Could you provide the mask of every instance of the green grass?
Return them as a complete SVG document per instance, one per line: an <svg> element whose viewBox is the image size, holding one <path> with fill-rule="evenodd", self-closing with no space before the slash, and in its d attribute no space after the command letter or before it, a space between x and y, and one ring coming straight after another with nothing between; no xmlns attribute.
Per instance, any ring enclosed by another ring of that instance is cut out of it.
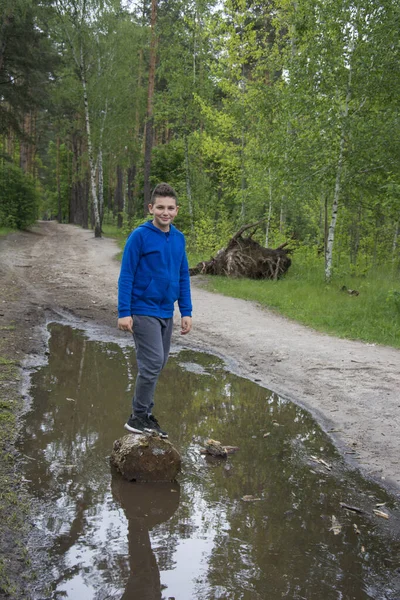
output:
<svg viewBox="0 0 400 600"><path fill-rule="evenodd" d="M278 281L257 281L246 279L231 279L220 276L207 276L206 288L209 290L233 297L257 302L266 307L316 330L343 338L356 339L371 343L382 344L400 348L400 272L387 269L376 269L366 276L354 277L343 271L343 275L336 275L329 285L325 283L322 258L313 258L309 251L292 257L293 263L285 277ZM103 226L104 236L116 238L121 248L120 259L127 236L114 226ZM202 260L209 260L212 256L188 251L189 266L194 266ZM341 290L342 286L360 291L358 296L352 296Z"/></svg>
<svg viewBox="0 0 400 600"><path fill-rule="evenodd" d="M398 273L375 270L375 274L371 274L366 277L336 276L329 285L325 284L322 263L305 264L297 263L294 257L292 266L284 278L278 281L257 281L246 279L231 279L211 276L207 277L207 289L233 297L254 301L285 316L322 332L345 338L362 340L366 342L389 345L400 348L400 277ZM343 284L349 289L359 290L359 296L352 296L341 290ZM189 261L192 266L198 262L198 256L191 256Z"/></svg>
<svg viewBox="0 0 400 600"><path fill-rule="evenodd" d="M116 256L117 260L121 260L123 251L127 237L128 237L126 231L120 229L115 225L105 225L103 224L102 228L102 232L105 237L109 237L115 239L121 249L120 253Z"/></svg>
<svg viewBox="0 0 400 600"><path fill-rule="evenodd" d="M15 229L4 227L0 227L0 237L3 236L4 236L14 231L15 231Z"/></svg>
<svg viewBox="0 0 400 600"><path fill-rule="evenodd" d="M15 363L15 361L14 360L10 360L1 356L0 357L0 365L10 365Z"/></svg>

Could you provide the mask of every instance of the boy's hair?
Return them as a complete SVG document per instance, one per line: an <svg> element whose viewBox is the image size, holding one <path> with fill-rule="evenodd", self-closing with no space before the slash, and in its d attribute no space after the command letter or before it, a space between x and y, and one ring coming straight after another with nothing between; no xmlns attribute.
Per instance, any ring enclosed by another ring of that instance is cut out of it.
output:
<svg viewBox="0 0 400 600"><path fill-rule="evenodd" d="M175 199L176 203L178 202L177 195L174 189L169 184L165 183L159 183L154 189L151 196L150 203L152 206L157 198L162 197L171 197Z"/></svg>

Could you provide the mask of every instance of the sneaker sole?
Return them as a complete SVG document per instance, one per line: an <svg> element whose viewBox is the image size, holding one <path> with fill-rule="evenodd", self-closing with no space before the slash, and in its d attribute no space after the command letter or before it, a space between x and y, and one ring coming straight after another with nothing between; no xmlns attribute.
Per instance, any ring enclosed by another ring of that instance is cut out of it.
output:
<svg viewBox="0 0 400 600"><path fill-rule="evenodd" d="M132 433L141 434L145 434L149 432L146 430L140 430L132 427L127 424L129 423L125 423L124 428L130 432Z"/></svg>

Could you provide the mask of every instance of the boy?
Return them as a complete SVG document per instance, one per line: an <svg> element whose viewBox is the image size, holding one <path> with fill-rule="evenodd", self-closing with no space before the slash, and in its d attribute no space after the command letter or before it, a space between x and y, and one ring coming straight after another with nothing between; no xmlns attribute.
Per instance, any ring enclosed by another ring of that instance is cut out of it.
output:
<svg viewBox="0 0 400 600"><path fill-rule="evenodd" d="M192 325L191 313L192 309L190 290L190 282L184 235L171 224L178 213L177 197L173 188L165 183L160 183L153 191L148 209L154 220L144 223L134 230L128 238L123 255L118 285L118 329L132 333L135 341L138 372L132 404L132 413L125 425L126 429L134 433L141 433L145 431L155 431L162 437L168 437L152 413L154 392L160 374L168 359L172 332L174 303L177 299L181 315L181 334L184 335L190 332Z"/></svg>

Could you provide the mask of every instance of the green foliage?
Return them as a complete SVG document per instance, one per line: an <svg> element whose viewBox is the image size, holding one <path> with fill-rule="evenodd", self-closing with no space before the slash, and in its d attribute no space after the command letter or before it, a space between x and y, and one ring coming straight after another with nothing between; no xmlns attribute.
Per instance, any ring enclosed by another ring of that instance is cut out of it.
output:
<svg viewBox="0 0 400 600"><path fill-rule="evenodd" d="M103 228L104 233L113 237L125 239L131 232L134 229L144 222L146 219L143 217L134 218L136 217L131 217L125 212L121 212L122 220L122 227L117 227L118 216L111 211L107 209L104 211L103 224L102 230Z"/></svg>
<svg viewBox="0 0 400 600"><path fill-rule="evenodd" d="M51 39L47 32L47 21L51 10L50 3L33 0L2 0L0 10L0 29L1 33L0 50L0 82L1 86L0 109L0 133L9 133L10 128L19 133L21 132L22 117L34 108L47 106L48 102L48 93L51 81L54 81L54 71L59 61L59 54L55 52Z"/></svg>
<svg viewBox="0 0 400 600"><path fill-rule="evenodd" d="M184 150L182 141L178 140L173 140L169 143L157 146L153 149L152 156L152 169L151 180L153 185L164 181L175 187L184 176Z"/></svg>
<svg viewBox="0 0 400 600"><path fill-rule="evenodd" d="M19 167L7 162L3 162L0 166L0 226L23 229L35 222L37 218L39 199L39 194L34 179L29 175L24 173Z"/></svg>
<svg viewBox="0 0 400 600"><path fill-rule="evenodd" d="M398 313L400 314L400 285L398 289L390 289L387 294L386 301L390 306L394 306Z"/></svg>
<svg viewBox="0 0 400 600"><path fill-rule="evenodd" d="M323 282L323 274L322 270L324 258L322 253L316 245L296 243L292 242L289 246L294 249L291 255L292 263L287 276L291 279L314 282L319 279Z"/></svg>
<svg viewBox="0 0 400 600"><path fill-rule="evenodd" d="M40 214L42 218L57 218L59 211L59 201L61 210L61 221L68 222L69 213L70 181L69 165L71 161L71 152L67 149L66 144L60 143L58 150L56 142L50 141L48 147L46 158L46 164L41 164L41 179L44 189L41 199L40 206Z"/></svg>
<svg viewBox="0 0 400 600"><path fill-rule="evenodd" d="M317 268L324 272L324 245L335 197L339 205L331 265L336 276L367 274L372 266L399 262L400 182L398 121L400 91L398 29L400 10L398 2L373 0L291 3L285 0L266 3L237 0L189 2L174 0L159 3L157 26L157 67L153 114L154 134L151 182L167 181L176 188L181 203L176 225L187 234L191 252L214 254L242 224L269 218L269 247L294 238L301 252L318 253ZM62 218L67 221L69 206L83 215L89 191L88 172L88 145L79 61L83 58L96 178L98 182L103 164L103 187L108 224L115 223L116 171L123 174L124 201L123 230L125 235L143 215L143 153L149 61L149 4L121 8L120 2L68 2L46 3L5 0L2 21L6 46L3 57L4 98L0 107L20 117L28 116L37 129L36 155L43 188L41 215L56 216L60 199ZM46 76L53 103L44 111L32 97ZM0 151L18 163L20 139L3 139ZM10 86L8 79L16 68L23 76L19 86ZM54 63L58 75L51 78L53 47L63 59ZM49 70L45 71L37 53L41 52ZM264 245L265 233L260 229L256 237Z"/></svg>
<svg viewBox="0 0 400 600"><path fill-rule="evenodd" d="M188 245L191 250L202 254L208 258L213 255L227 244L233 233L232 222L224 210L221 211L216 220L213 214L201 213L196 219L193 233L188 236Z"/></svg>

